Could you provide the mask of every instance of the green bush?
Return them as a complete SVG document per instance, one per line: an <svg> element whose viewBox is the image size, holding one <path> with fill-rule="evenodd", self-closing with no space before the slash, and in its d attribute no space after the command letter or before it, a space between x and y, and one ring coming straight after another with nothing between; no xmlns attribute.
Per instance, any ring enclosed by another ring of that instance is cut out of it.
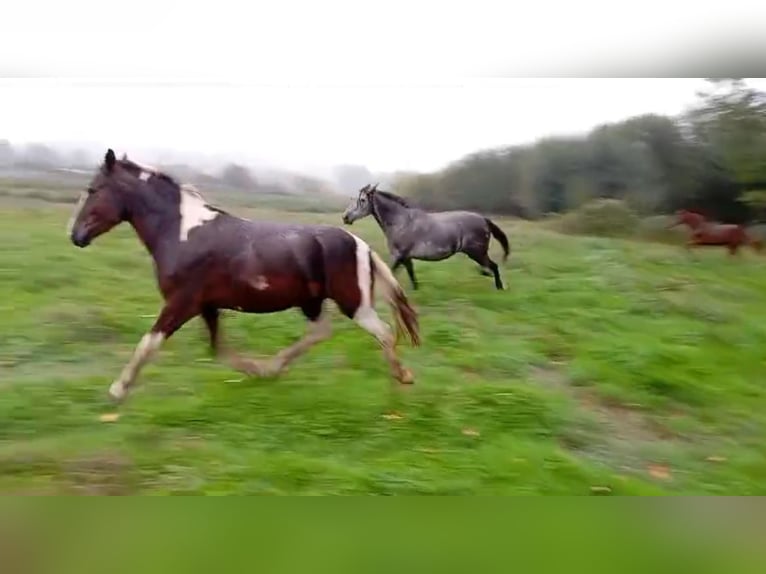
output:
<svg viewBox="0 0 766 574"><path fill-rule="evenodd" d="M637 232L637 236L641 239L661 242L676 243L682 242L686 240L686 235L687 229L683 226L676 226L671 229L669 226L673 222L675 218L669 215L657 215L641 219Z"/></svg>
<svg viewBox="0 0 766 574"><path fill-rule="evenodd" d="M576 210L554 218L549 219L549 226L553 229L562 233L577 234L611 237L625 237L635 235L639 227L640 219L632 209L624 201L613 199L598 199L586 203Z"/></svg>

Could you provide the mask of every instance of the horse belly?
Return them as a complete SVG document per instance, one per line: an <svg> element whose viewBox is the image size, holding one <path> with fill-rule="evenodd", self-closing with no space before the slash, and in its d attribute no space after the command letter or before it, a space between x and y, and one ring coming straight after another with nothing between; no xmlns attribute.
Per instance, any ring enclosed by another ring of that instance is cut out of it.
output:
<svg viewBox="0 0 766 574"><path fill-rule="evenodd" d="M307 301L321 296L321 286L317 283L296 275L272 274L270 275L256 275L244 281L237 282L236 287L218 303L220 307L253 313L269 313L282 311L290 308L303 306Z"/></svg>
<svg viewBox="0 0 766 574"><path fill-rule="evenodd" d="M447 258L455 253L457 246L452 238L444 237L439 237L434 239L427 239L417 242L409 252L409 256L416 259L427 261L439 261Z"/></svg>
<svg viewBox="0 0 766 574"><path fill-rule="evenodd" d="M719 246L726 245L733 242L736 242L736 238L731 237L731 235L727 233L715 232L708 232L710 233L697 235L695 239L696 243L700 245L715 246Z"/></svg>

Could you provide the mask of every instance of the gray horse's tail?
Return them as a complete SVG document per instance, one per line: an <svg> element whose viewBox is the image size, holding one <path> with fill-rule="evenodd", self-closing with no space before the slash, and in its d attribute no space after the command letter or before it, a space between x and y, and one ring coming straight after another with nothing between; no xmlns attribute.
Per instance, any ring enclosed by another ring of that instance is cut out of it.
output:
<svg viewBox="0 0 766 574"><path fill-rule="evenodd" d="M502 247L504 253L503 260L504 263L507 260L510 253L510 248L508 239L505 233L493 222L489 218L485 218L492 236L499 242Z"/></svg>

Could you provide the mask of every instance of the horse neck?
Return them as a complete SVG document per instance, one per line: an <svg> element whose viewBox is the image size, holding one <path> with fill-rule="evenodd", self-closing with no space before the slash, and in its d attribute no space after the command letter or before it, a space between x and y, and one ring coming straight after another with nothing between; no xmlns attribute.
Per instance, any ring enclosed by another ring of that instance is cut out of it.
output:
<svg viewBox="0 0 766 574"><path fill-rule="evenodd" d="M175 202L170 198L160 194L153 195L136 193L130 194L130 199L127 206L127 220L134 229L139 239L153 258L159 269L163 268L165 263L173 254L178 242L172 239L178 236L180 226L180 194L183 192L179 190L178 201Z"/></svg>
<svg viewBox="0 0 766 574"><path fill-rule="evenodd" d="M373 205L373 215L381 228L384 230L390 229L407 216L410 209L391 200L380 196L374 196Z"/></svg>
<svg viewBox="0 0 766 574"><path fill-rule="evenodd" d="M707 222L704 218L696 216L690 216L687 220L687 225L692 229L700 229L706 226Z"/></svg>

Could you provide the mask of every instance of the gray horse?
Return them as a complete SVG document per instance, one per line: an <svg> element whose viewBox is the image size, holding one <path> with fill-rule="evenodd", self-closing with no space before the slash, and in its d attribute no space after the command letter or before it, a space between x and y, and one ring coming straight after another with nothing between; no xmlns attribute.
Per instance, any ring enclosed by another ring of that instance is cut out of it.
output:
<svg viewBox="0 0 766 574"><path fill-rule="evenodd" d="M394 272L402 264L406 269L414 289L418 288L412 260L438 261L446 259L459 252L464 253L479 265L483 275L493 276L497 290L504 288L497 265L488 255L490 234L501 244L504 252L503 261L507 260L510 251L507 237L501 229L489 219L476 213L464 211L427 212L410 204L407 200L392 193L377 190L377 184L373 186L368 185L360 190L358 196L345 210L342 217L344 223L348 225L371 214L384 232L392 258L391 268Z"/></svg>

